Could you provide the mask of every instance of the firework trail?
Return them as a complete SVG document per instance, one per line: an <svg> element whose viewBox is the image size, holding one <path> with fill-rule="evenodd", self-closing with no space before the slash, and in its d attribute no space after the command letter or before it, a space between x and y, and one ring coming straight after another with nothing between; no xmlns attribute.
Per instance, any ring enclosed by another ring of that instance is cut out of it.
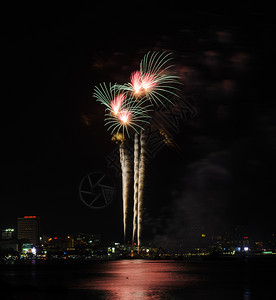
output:
<svg viewBox="0 0 276 300"><path fill-rule="evenodd" d="M124 147L122 142L119 147L120 157L121 168L122 176L122 189L123 207L123 225L124 239L125 241L126 233L126 217L125 219L126 213L126 200L124 196L125 196L125 166Z"/></svg>
<svg viewBox="0 0 276 300"><path fill-rule="evenodd" d="M136 236L137 236L137 218L138 212L137 214L138 206L138 193L139 185L138 187L139 177L139 138L137 133L135 133L134 138L134 195L133 214L133 228L132 243L134 246Z"/></svg>
<svg viewBox="0 0 276 300"><path fill-rule="evenodd" d="M122 188L123 208L123 225L124 237L124 241L126 241L127 227L128 208L129 194L130 171L131 170L130 165L129 156L128 152L123 143L120 143L119 149L120 153L120 160L122 172Z"/></svg>
<svg viewBox="0 0 276 300"><path fill-rule="evenodd" d="M140 152L139 167L139 171L138 192L138 207L137 226L137 237L138 249L140 249L141 243L142 222L143 199L144 195L144 191L145 171L145 164L146 156L145 158L146 150L146 137L141 130L140 137Z"/></svg>
<svg viewBox="0 0 276 300"><path fill-rule="evenodd" d="M124 154L125 160L125 179L124 177L125 183L125 191L124 195L125 199L125 210L124 221L126 228L125 232L124 236L125 235L124 239L126 240L127 234L127 230L128 212L129 211L128 209L130 200L130 196L129 195L130 189L129 189L131 181L132 175L132 161L131 161L129 152L125 147L125 156Z"/></svg>

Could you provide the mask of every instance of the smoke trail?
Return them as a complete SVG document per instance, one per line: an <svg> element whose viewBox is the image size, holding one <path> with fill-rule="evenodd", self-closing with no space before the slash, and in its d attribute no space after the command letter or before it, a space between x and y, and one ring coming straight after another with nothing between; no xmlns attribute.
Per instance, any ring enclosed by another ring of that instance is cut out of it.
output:
<svg viewBox="0 0 276 300"><path fill-rule="evenodd" d="M119 150L120 154L120 159L122 174L122 190L123 208L123 225L124 237L124 241L126 240L126 236L127 218L127 200L128 192L127 183L126 160L126 150L124 145L122 141L120 144Z"/></svg>
<svg viewBox="0 0 276 300"><path fill-rule="evenodd" d="M125 205L124 222L125 225L124 238L126 242L127 232L127 228L128 214L129 208L128 210L130 200L129 193L130 184L132 176L132 162L130 158L130 154L126 147L124 150L125 166L125 185L124 194L125 202L124 200Z"/></svg>
<svg viewBox="0 0 276 300"><path fill-rule="evenodd" d="M139 140L138 135L139 134L135 133L134 142L134 195L133 214L133 227L132 244L136 243L135 242L135 239L137 235L136 233L137 229L137 219L138 199L138 189L139 189L138 185L139 177Z"/></svg>
<svg viewBox="0 0 276 300"><path fill-rule="evenodd" d="M140 250L141 242L142 220L143 198L144 187L145 169L145 151L146 143L145 139L146 139L145 135L144 135L141 130L140 139L140 152L139 169L138 196L138 218L137 233L138 247Z"/></svg>

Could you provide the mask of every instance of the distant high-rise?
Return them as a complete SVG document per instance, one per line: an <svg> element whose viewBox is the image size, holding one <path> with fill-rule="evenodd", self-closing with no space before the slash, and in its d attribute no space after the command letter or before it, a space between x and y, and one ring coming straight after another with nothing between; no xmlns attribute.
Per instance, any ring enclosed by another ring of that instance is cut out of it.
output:
<svg viewBox="0 0 276 300"><path fill-rule="evenodd" d="M39 245L40 229L40 221L39 217L35 216L24 216L23 218L21 217L18 218L17 229L17 236L19 240L26 240L33 244L34 246Z"/></svg>

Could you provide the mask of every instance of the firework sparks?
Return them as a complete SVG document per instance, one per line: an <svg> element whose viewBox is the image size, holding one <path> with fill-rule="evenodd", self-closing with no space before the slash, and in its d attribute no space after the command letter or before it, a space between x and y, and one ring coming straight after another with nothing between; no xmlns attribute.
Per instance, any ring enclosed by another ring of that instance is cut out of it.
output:
<svg viewBox="0 0 276 300"><path fill-rule="evenodd" d="M111 130L111 134L117 133L121 132L124 136L126 132L129 137L129 128L139 133L139 130L144 129L145 124L150 124L149 120L150 118L149 113L151 110L152 104L148 102L145 97L141 98L140 101L136 101L136 99L118 87L118 85L113 85L109 84L109 88L105 83L99 85L99 87L95 87L93 96L102 104L106 106L105 120L105 125L108 127L107 130Z"/></svg>
<svg viewBox="0 0 276 300"><path fill-rule="evenodd" d="M151 102L157 105L157 106L161 104L165 106L168 102L171 103L169 96L173 95L178 97L177 92L179 89L175 86L180 83L178 82L179 77L171 74L171 72L169 69L173 67L173 65L169 64L172 59L171 53L163 52L164 53L154 52L148 52L143 58L140 63L140 70L135 71L131 74L129 83L124 85L116 85L116 89L117 88L126 92L131 92L135 98L144 96Z"/></svg>
<svg viewBox="0 0 276 300"><path fill-rule="evenodd" d="M145 74L143 74L139 71L136 71L131 74L129 86L131 87L133 91L136 96L141 95L147 95L147 92L157 84L154 74L150 74L149 72Z"/></svg>
<svg viewBox="0 0 276 300"><path fill-rule="evenodd" d="M124 124L127 124L129 121L131 116L131 112L129 110L125 109L123 110L121 110L118 115L118 119Z"/></svg>
<svg viewBox="0 0 276 300"><path fill-rule="evenodd" d="M109 84L109 88L104 82L103 84L99 84L99 87L96 86L94 89L93 97L102 104L106 106L106 109L112 112L112 108L111 106L112 100L113 102L117 95L121 93L117 92L117 94L113 88L113 86L110 82ZM116 90L118 91L118 89Z"/></svg>
<svg viewBox="0 0 276 300"><path fill-rule="evenodd" d="M123 102L125 100L126 96L124 94L120 94L116 96L115 96L113 100L110 103L110 105L112 109L114 115L117 116L119 112Z"/></svg>
<svg viewBox="0 0 276 300"><path fill-rule="evenodd" d="M148 99L157 105L161 104L165 106L167 102L171 102L167 95L173 95L178 96L175 91L179 90L175 85L179 83L178 80L178 76L171 75L169 69L174 66L168 63L172 60L172 54L165 52L161 53L157 52L148 52L143 58L140 63L140 71L142 75L145 79L145 84L148 83L150 88L147 93Z"/></svg>
<svg viewBox="0 0 276 300"><path fill-rule="evenodd" d="M155 75L150 73L150 72L143 74L142 79L142 87L145 91L146 92L151 89L155 86L156 86L157 82L158 82Z"/></svg>
<svg viewBox="0 0 276 300"><path fill-rule="evenodd" d="M132 73L130 79L130 84L129 84L132 88L135 94L139 93L142 87L142 84L141 75L140 71L136 71Z"/></svg>
<svg viewBox="0 0 276 300"><path fill-rule="evenodd" d="M131 98L126 101L122 105L120 111L116 117L108 112L106 114L105 121L105 125L108 126L107 130L111 130L111 134L121 132L125 136L125 132L129 138L130 136L129 130L132 129L133 131L138 133L141 129L143 130L145 125L150 124L150 120L149 111L151 111L151 104L147 103L146 99L142 99L139 101L134 100L136 99Z"/></svg>

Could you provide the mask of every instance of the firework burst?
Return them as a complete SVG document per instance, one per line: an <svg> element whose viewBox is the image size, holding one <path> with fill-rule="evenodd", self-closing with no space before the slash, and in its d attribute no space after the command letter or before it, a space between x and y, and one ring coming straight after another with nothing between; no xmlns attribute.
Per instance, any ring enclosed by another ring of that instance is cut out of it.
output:
<svg viewBox="0 0 276 300"><path fill-rule="evenodd" d="M130 80L129 84L121 85L114 85L119 90L123 90L127 92L131 92L134 97L138 99L141 97L145 97L152 103L156 105L160 105L166 106L167 103L172 103L168 96L178 96L177 93L178 89L176 85L179 84L179 77L171 74L170 68L174 67L169 63L172 59L172 54L165 52L160 53L158 52L148 52L143 58L140 63L140 70L135 71L131 73Z"/></svg>
<svg viewBox="0 0 276 300"><path fill-rule="evenodd" d="M111 100L110 104L112 111L112 113L116 116L117 116L119 112L123 102L125 100L126 96L123 94L117 94L119 95L115 96L113 100Z"/></svg>
<svg viewBox="0 0 276 300"><path fill-rule="evenodd" d="M157 83L156 77L155 75L150 73L142 74L141 71L136 71L131 74L129 86L130 86L132 90L136 97L140 95L147 94L147 91L151 90Z"/></svg>
<svg viewBox="0 0 276 300"><path fill-rule="evenodd" d="M145 125L150 123L149 120L150 118L149 113L151 110L151 103L149 103L145 97L138 100L124 90L118 87L118 85L112 85L111 82L108 86L104 83L99 85L99 87L95 87L93 96L102 104L106 106L105 117L105 125L107 126L107 130L110 130L112 134L121 132L124 136L126 132L128 138L130 135L129 130L131 129L138 133L141 129L143 130Z"/></svg>
<svg viewBox="0 0 276 300"><path fill-rule="evenodd" d="M130 193L129 189L131 180L132 166L129 153L126 146L126 135L130 139L130 133L134 133L133 164L134 185L133 192L133 222L132 241L134 246L136 239L139 252L141 248L141 239L143 215L144 189L146 166L146 160L147 138L144 130L146 126L150 125L151 113L153 105L160 105L167 106L171 101L172 96L178 96L178 89L177 85L180 84L178 76L173 75L172 70L172 54L168 52L155 52L147 53L140 62L139 69L131 73L129 82L123 85L115 84L116 85L101 83L99 87L95 87L93 96L98 101L105 106L105 125L112 135L114 140L120 142L119 150L122 175L123 224L124 230L124 241L126 241L128 212Z"/></svg>

